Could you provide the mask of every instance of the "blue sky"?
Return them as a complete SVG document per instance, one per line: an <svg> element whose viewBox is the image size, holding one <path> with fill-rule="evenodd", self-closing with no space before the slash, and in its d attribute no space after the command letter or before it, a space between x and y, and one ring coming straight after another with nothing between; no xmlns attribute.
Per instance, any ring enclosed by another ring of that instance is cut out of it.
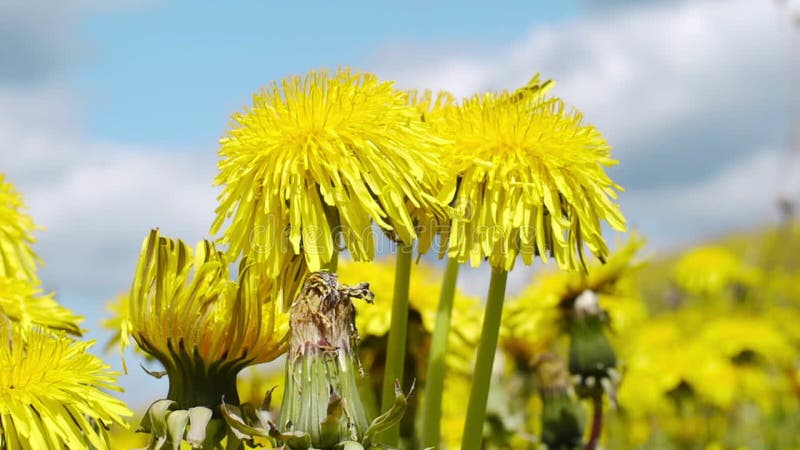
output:
<svg viewBox="0 0 800 450"><path fill-rule="evenodd" d="M348 65L369 70L406 88L448 89L460 97L490 89L511 89L527 81L535 71L558 81L554 92L581 109L587 119L605 133L620 163L610 175L627 189L619 199L631 227L649 239L649 253L670 250L725 233L775 223L778 195L796 199L800 190L800 163L786 151L789 113L800 111L800 89L790 90L790 74L800 72L800 27L792 29L791 11L800 9L799 0L780 8L771 0L733 0L504 2L501 6L459 2L405 2L402 7L385 2L359 2L341 6L320 2L295 9L252 1L223 6L218 2L121 0L111 7L101 0L10 0L0 3L0 168L23 193L37 222L45 227L36 248L46 264L39 275L67 306L85 315L91 338L106 337L96 329L107 299L128 288L140 243L152 226L191 242L208 236L218 191L210 186L215 173L217 142L231 113L242 110L252 92L271 81L310 69ZM136 373L122 380L129 400L143 402L141 391L155 392L164 387ZM462 287L478 294L485 289L488 274L480 269L462 278ZM520 269L509 280L512 292L530 277L530 270Z"/></svg>
<svg viewBox="0 0 800 450"><path fill-rule="evenodd" d="M382 48L395 45L430 47L492 48L511 41L538 23L552 23L575 15L577 6L570 1L543 1L511 2L500 7L484 2L406 2L400 5L388 2L271 2L249 1L235 3L174 1L157 3L123 11L93 13L81 20L80 38L91 45L89 56L72 70L72 78L86 97L85 112L88 132L102 138L147 144L210 146L218 138L231 112L238 110L247 102L251 93L271 80L317 68L344 65L370 70Z"/></svg>

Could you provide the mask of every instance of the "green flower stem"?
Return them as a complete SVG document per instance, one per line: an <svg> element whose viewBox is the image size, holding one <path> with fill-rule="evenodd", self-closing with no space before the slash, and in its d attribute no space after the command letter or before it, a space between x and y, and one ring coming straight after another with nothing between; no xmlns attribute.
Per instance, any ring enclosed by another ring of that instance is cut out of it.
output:
<svg viewBox="0 0 800 450"><path fill-rule="evenodd" d="M499 334L508 272L501 269L493 268L489 288L482 329L473 377L473 381L468 404L461 450L480 450L493 365Z"/></svg>
<svg viewBox="0 0 800 450"><path fill-rule="evenodd" d="M406 350L408 319L408 297L413 249L413 245L401 244L398 248L397 255L391 321L387 347L387 352L381 400L381 411L386 412L392 407L395 397L395 380L402 381ZM397 447L399 439L399 426L395 425L381 434L379 441L391 447Z"/></svg>
<svg viewBox="0 0 800 450"><path fill-rule="evenodd" d="M457 279L460 265L455 259L449 259L446 266L439 302L434 331L432 336L422 414L422 425L421 448L438 447L440 442L440 428L442 408L442 398L446 365L445 359L447 351L448 338L451 324L451 317Z"/></svg>

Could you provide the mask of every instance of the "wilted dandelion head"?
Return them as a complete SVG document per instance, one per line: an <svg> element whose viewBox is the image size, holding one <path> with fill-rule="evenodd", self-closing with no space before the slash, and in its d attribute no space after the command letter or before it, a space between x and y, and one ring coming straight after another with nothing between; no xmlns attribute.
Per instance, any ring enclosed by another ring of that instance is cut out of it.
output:
<svg viewBox="0 0 800 450"><path fill-rule="evenodd" d="M25 213L26 208L22 198L11 183L7 181L4 174L0 173L0 277L19 278L34 280L36 267L39 260L30 246L35 242L32 232L37 228L30 216Z"/></svg>
<svg viewBox="0 0 800 450"><path fill-rule="evenodd" d="M247 265L246 258L240 265L238 281L231 280L228 271L229 261L208 241L201 241L194 252L181 241L160 236L157 230L153 230L143 244L132 287L128 309L129 317L123 328L123 332L129 332L141 348L161 362L170 378L170 388L179 403L186 400L172 390L182 381L188 384L187 378L196 377L201 385L203 377L218 378L218 382L235 384L235 375L246 366L273 360L286 350L289 337L287 315L280 312L277 304L263 289L260 274ZM128 342L128 336L123 336L123 346Z"/></svg>
<svg viewBox="0 0 800 450"><path fill-rule="evenodd" d="M374 75L341 69L333 73L313 71L304 76L294 76L273 84L253 96L253 106L233 116L232 127L221 141L219 171L215 183L223 186L213 231L217 231L230 218L222 240L229 244L231 254L253 254L256 261L265 262L269 276L274 276L281 271L281 255L287 252L303 254L311 271L318 271L330 261L341 240L356 260L371 260L375 253L372 222L402 242L411 243L416 237L414 218L409 211L422 208L444 215L444 208L435 197L433 181L442 170L437 162L436 147L442 143L428 131L417 110L409 104L405 94L395 90L392 83L378 80Z"/></svg>
<svg viewBox="0 0 800 450"><path fill-rule="evenodd" d="M449 238L448 256L477 266L486 258L493 267L510 270L519 254L527 265L539 254L545 262L551 253L561 268L575 269L581 266L584 243L598 258L604 259L608 251L601 232L601 221L607 221L614 229L625 230L625 220L613 200L620 189L606 174L604 168L616 163L610 156L610 148L601 134L592 126L584 124L581 113L570 109L558 98L543 98L544 90L535 83L527 90L477 95L462 101L458 107L446 110L442 136L453 143L445 160L447 168L459 174L459 189L455 203L456 210Z"/></svg>
<svg viewBox="0 0 800 450"><path fill-rule="evenodd" d="M30 450L64 448L85 448L108 449L107 427L115 423L126 426L123 417L133 415L124 403L108 394L103 390L120 390L116 385L117 373L110 371L108 366L87 351L92 344L73 341L64 334L0 321L0 413L0 434L4 448Z"/></svg>

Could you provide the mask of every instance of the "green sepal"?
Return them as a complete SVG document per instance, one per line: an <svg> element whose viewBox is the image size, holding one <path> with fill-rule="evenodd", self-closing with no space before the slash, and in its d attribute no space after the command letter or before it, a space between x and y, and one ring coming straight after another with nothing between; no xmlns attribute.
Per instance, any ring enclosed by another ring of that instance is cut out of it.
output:
<svg viewBox="0 0 800 450"><path fill-rule="evenodd" d="M568 393L561 390L541 392L543 405L542 414L542 443L546 444L548 448L570 450L578 450L583 448L583 438L585 423L584 413L577 402Z"/></svg>
<svg viewBox="0 0 800 450"><path fill-rule="evenodd" d="M180 449L181 442L184 440L194 448L207 449L212 449L221 441L225 434L223 421L219 419L212 420L212 410L205 407L195 407L187 409L177 409L177 402L167 399L161 399L151 404L141 421L139 431L147 433L151 435L147 450L161 450L167 443L171 444L174 450Z"/></svg>
<svg viewBox="0 0 800 450"><path fill-rule="evenodd" d="M246 405L240 407L223 403L219 406L225 421L238 440L249 440L256 436L269 437L272 428L268 423L264 427L259 419L257 423L247 419L252 419L252 415L244 413L242 408Z"/></svg>
<svg viewBox="0 0 800 450"><path fill-rule="evenodd" d="M617 365L616 355L605 333L606 318L602 313L573 319L570 329L569 371L578 378L575 388L578 395L583 398L589 398L602 395L607 390L608 380L614 381L615 369Z"/></svg>
<svg viewBox="0 0 800 450"><path fill-rule="evenodd" d="M186 431L186 428L189 422L189 413L185 410L175 410L168 413L166 417L167 429L167 435L172 444L173 450L179 450Z"/></svg>
<svg viewBox="0 0 800 450"><path fill-rule="evenodd" d="M365 447L361 444L357 442L353 441L343 441L338 443L334 446L334 450L365 450Z"/></svg>
<svg viewBox="0 0 800 450"><path fill-rule="evenodd" d="M150 370L140 364L140 366L145 373L152 377L157 378L155 379L160 379L167 375L168 374L166 370L158 371Z"/></svg>
<svg viewBox="0 0 800 450"><path fill-rule="evenodd" d="M365 433L362 443L365 448L371 448L375 440L376 435L392 427L401 421L407 408L408 403L408 399L412 394L414 390L413 383L406 396L403 392L399 380L395 380L395 399L390 409L383 414L374 419Z"/></svg>
<svg viewBox="0 0 800 450"><path fill-rule="evenodd" d="M338 443L340 438L339 433L341 420L343 415L342 398L336 392L331 391L327 409L327 413L320 425L319 447L326 448L332 447Z"/></svg>
<svg viewBox="0 0 800 450"><path fill-rule="evenodd" d="M151 434L155 434L166 435L166 415L173 407L176 403L174 401L166 399L161 399L156 401L149 406L140 423L139 431Z"/></svg>
<svg viewBox="0 0 800 450"><path fill-rule="evenodd" d="M276 429L273 428L272 437L276 438L283 442L285 446L292 450L307 450L311 449L311 437L308 433L301 431L280 432Z"/></svg>
<svg viewBox="0 0 800 450"><path fill-rule="evenodd" d="M213 413L211 409L204 407L194 407L188 409L189 423L190 427L186 434L185 439L193 448L201 448L205 443L208 436L214 436L215 433L208 433L209 423L211 420Z"/></svg>

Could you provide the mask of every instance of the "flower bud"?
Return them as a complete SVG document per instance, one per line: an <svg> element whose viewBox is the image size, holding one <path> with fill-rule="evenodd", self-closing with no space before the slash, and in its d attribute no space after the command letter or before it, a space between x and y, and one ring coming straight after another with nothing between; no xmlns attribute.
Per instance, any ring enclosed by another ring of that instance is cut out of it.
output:
<svg viewBox="0 0 800 450"><path fill-rule="evenodd" d="M604 311L600 308L597 296L594 292L587 290L576 298L569 328L570 335L569 370L575 377L577 394L582 398L602 396L603 392L608 393L612 401L615 401L615 387L619 380L619 375L616 369L617 362L615 353L605 334L605 327L608 319Z"/></svg>

